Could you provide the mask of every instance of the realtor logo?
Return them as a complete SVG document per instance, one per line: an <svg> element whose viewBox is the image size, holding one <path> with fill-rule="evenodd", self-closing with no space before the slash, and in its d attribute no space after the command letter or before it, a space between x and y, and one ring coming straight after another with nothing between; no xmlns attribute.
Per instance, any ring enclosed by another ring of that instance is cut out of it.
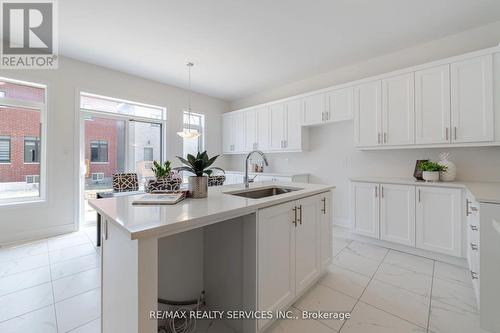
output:
<svg viewBox="0 0 500 333"><path fill-rule="evenodd" d="M48 0L44 1L22 2L14 0L2 0L1 5L2 31L1 35L2 39L2 43L0 67L4 68L23 69L52 69L57 68L57 48L55 20L55 2Z"/></svg>

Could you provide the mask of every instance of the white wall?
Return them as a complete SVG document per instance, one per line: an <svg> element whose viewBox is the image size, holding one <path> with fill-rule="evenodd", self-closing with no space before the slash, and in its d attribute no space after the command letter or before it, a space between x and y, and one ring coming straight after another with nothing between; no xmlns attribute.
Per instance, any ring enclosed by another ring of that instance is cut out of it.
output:
<svg viewBox="0 0 500 333"><path fill-rule="evenodd" d="M75 229L76 206L75 208L76 184L75 147L79 147L75 141L75 117L77 113L78 90L166 107L168 120L167 131L167 158L171 160L182 153L182 140L175 134L182 126L182 110L187 101L187 91L182 89L66 58L60 58L59 70L0 70L0 76L10 78L45 84L48 86L48 116L47 159L48 163L47 196L46 202L11 206L0 206L0 245L17 241L36 238ZM193 94L193 109L206 115L206 148L211 155L221 153L221 113L228 110L228 102L200 94ZM225 167L223 157L218 164Z"/></svg>
<svg viewBox="0 0 500 333"><path fill-rule="evenodd" d="M270 166L267 170L271 172L284 172L289 173L306 172L311 174L311 182L333 184L337 186L335 193L335 224L346 224L349 220L349 188L348 178L358 176L379 176L412 177L416 159L438 159L439 154L444 151L451 152L458 167L458 180L500 181L500 147L488 148L420 149L361 152L353 148L353 125L351 121L310 128L310 151L301 153L269 154ZM484 48L495 46L500 42L500 21L486 26L383 56L369 61L340 69L254 95L231 103L231 110L237 109L286 97L399 69ZM234 170L242 170L244 165L244 156L231 156L229 169Z"/></svg>

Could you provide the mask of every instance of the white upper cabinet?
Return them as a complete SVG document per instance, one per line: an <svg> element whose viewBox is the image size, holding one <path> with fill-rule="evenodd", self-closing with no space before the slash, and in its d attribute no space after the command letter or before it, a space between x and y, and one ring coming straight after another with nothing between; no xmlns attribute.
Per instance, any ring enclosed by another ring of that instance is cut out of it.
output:
<svg viewBox="0 0 500 333"><path fill-rule="evenodd" d="M320 124L325 121L325 115L324 94L317 94L315 95L308 96L303 99L303 125L315 125Z"/></svg>
<svg viewBox="0 0 500 333"><path fill-rule="evenodd" d="M374 81L355 87L354 90L354 111L355 115L354 120L354 141L357 146L376 146L381 144L381 81Z"/></svg>
<svg viewBox="0 0 500 333"><path fill-rule="evenodd" d="M380 184L380 239L410 246L415 246L415 187L408 185Z"/></svg>
<svg viewBox="0 0 500 333"><path fill-rule="evenodd" d="M493 58L491 54L470 59L451 64L451 126L453 131L452 138L452 142L470 142L493 141L494 137L493 81Z"/></svg>
<svg viewBox="0 0 500 333"><path fill-rule="evenodd" d="M301 101L297 99L298 100L293 100L286 103L285 128L286 134L283 138L283 146L284 150L301 150L303 138L302 139L301 114Z"/></svg>
<svg viewBox="0 0 500 333"><path fill-rule="evenodd" d="M256 124L257 140L257 144L256 148L260 150L264 150L265 151L269 149L270 131L270 113L267 107L260 107L256 109L256 116L257 120Z"/></svg>
<svg viewBox="0 0 500 333"><path fill-rule="evenodd" d="M409 73L382 80L382 141L384 145L404 145L414 143L414 73Z"/></svg>
<svg viewBox="0 0 500 333"><path fill-rule="evenodd" d="M257 109L249 109L244 112L245 122L244 120L245 126L245 151L251 151L256 149L257 143Z"/></svg>
<svg viewBox="0 0 500 333"><path fill-rule="evenodd" d="M456 256L461 256L461 240L462 220L461 189L442 188L426 186L416 187L416 247L449 255Z"/></svg>
<svg viewBox="0 0 500 333"><path fill-rule="evenodd" d="M233 115L232 124L233 132L234 152L240 153L245 151L245 113L243 112L238 112Z"/></svg>
<svg viewBox="0 0 500 333"><path fill-rule="evenodd" d="M353 105L354 99L353 95L354 91L352 87L347 87L349 88L338 89L325 93L325 104L326 110L324 118L325 118L325 121L340 121L349 120L353 118Z"/></svg>
<svg viewBox="0 0 500 333"><path fill-rule="evenodd" d="M222 142L223 146L222 149L223 153L231 153L232 151L233 144L232 143L232 133L231 125L232 117L232 113L226 113L222 115Z"/></svg>
<svg viewBox="0 0 500 333"><path fill-rule="evenodd" d="M283 141L286 133L285 130L285 120L286 112L284 103L272 104L269 108L270 116L270 124L271 128L270 133L269 150L274 151L278 151L283 149L284 147Z"/></svg>
<svg viewBox="0 0 500 333"><path fill-rule="evenodd" d="M415 72L415 127L416 131L415 136L415 143L420 144L447 143L451 141L450 119L450 73L449 64L441 66L435 67Z"/></svg>

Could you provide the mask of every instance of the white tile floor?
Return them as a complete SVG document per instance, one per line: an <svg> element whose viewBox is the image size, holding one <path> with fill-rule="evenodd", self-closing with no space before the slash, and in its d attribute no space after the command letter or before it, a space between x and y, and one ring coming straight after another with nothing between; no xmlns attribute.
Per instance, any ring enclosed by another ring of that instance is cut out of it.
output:
<svg viewBox="0 0 500 333"><path fill-rule="evenodd" d="M94 333L99 332L100 298L100 262L99 253L95 246L95 226L79 232L51 238L16 247L0 249L0 333L26 332L49 333L79 332Z"/></svg>
<svg viewBox="0 0 500 333"><path fill-rule="evenodd" d="M391 333L417 332L436 333L480 333L478 311L467 271L462 268L347 239L345 234L340 229L334 243L334 259L325 276L292 307L292 311L350 311L353 317L348 321L330 320L297 320L279 321L269 329L269 333L317 332L366 333L376 332ZM0 249L0 332L75 333L99 333L99 254L95 247L95 228L88 228L81 232L48 239L14 248Z"/></svg>

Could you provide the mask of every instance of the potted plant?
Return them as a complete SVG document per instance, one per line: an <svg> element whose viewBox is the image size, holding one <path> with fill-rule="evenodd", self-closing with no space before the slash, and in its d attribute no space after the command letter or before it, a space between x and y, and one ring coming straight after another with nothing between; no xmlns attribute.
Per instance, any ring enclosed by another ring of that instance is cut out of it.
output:
<svg viewBox="0 0 500 333"><path fill-rule="evenodd" d="M195 155L188 154L186 159L179 156L176 157L184 164L184 166L175 168L175 170L182 171L186 171L195 175L188 178L189 185L189 195L193 198L206 198L208 194L208 177L212 174L215 169L224 172L224 170L218 167L211 167L219 155L209 158L206 151L202 152Z"/></svg>
<svg viewBox="0 0 500 333"><path fill-rule="evenodd" d="M179 177L175 177L172 172L171 165L171 161L166 161L162 164L157 161L153 161L153 167L151 168L154 173L156 178L148 180L145 191L150 193L153 192L178 191L183 180Z"/></svg>
<svg viewBox="0 0 500 333"><path fill-rule="evenodd" d="M424 180L430 182L435 181L439 181L439 178L440 172L443 172L447 170L447 167L440 164L436 162L430 161L422 161L419 165L419 169L423 172L422 176Z"/></svg>

